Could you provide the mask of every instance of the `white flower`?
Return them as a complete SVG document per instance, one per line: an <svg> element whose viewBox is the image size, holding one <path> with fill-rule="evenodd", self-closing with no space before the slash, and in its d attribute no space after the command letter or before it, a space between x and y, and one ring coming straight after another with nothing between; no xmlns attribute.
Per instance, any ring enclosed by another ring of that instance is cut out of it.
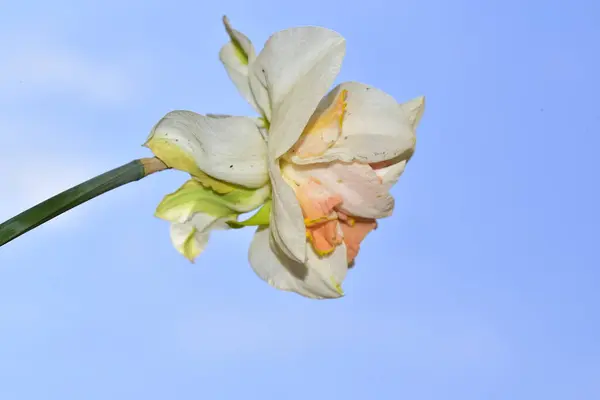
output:
<svg viewBox="0 0 600 400"><path fill-rule="evenodd" d="M293 291L312 298L334 298L342 295L341 285L363 239L376 225L376 219L391 215L395 202L389 192L402 173L415 148L415 130L423 112L424 98L418 98L400 105L390 96L375 88L355 82L344 83L329 91L340 69L345 50L345 41L338 33L320 27L305 27L286 30L273 35L257 57L248 38L230 27L229 22L224 20L232 40L222 51L242 53L247 50L246 57L220 57L236 86L268 123L268 170L272 187L272 198L270 226L258 228L250 248L249 260L257 274L276 288Z"/></svg>
<svg viewBox="0 0 600 400"><path fill-rule="evenodd" d="M250 247L249 260L257 275L278 289L295 292L310 298L335 298L343 295L341 286L365 236L378 225L376 220L393 214L394 200L389 191L402 173L415 148L415 131L424 109L424 98L418 98L403 104L378 89L356 82L343 83L330 90L339 72L345 52L345 40L336 32L321 27L303 27L284 30L271 36L257 57L249 38L232 28L225 17L224 22L231 41L221 49L220 57L230 77L240 92L261 115L260 119L236 117L204 117L187 111L169 115L158 124L148 145L168 165L191 173L199 183L195 186L209 188L224 203L224 185L236 184L237 190L245 190L242 203L249 208L266 203L253 219L240 224L235 222L239 210L226 205L221 212L205 211L205 206L198 206L186 214L185 223L203 227L200 233L174 226L179 246L188 246L198 253L204 245L207 230L222 226L259 225ZM208 213L212 218L196 218L199 212Z"/></svg>

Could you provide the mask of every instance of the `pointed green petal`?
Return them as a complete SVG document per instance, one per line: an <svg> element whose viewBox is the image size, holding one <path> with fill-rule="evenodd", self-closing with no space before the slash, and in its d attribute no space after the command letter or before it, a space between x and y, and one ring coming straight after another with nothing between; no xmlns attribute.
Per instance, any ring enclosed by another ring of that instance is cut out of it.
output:
<svg viewBox="0 0 600 400"><path fill-rule="evenodd" d="M197 178L192 178L185 183L176 191L166 196L158 206L154 216L171 222L171 239L173 244L178 251L192 262L205 248L210 236L210 232L216 229L229 229L228 222L234 222L238 218L239 214L251 211L257 208L269 198L271 190L269 185L256 189L242 188L218 181L230 189L227 193L223 194L206 187ZM264 216L257 218L264 222ZM269 213L267 209L267 222Z"/></svg>
<svg viewBox="0 0 600 400"><path fill-rule="evenodd" d="M261 205L267 199L270 194L270 187L266 186L262 188L253 190L253 189L242 188L218 181L230 189L227 193L222 194L204 186L199 180L193 178L188 181L179 189L175 192L166 196L158 206L155 215L159 218L174 222L182 223L186 221L195 213L204 213L216 217L223 217L229 215L252 211Z"/></svg>
<svg viewBox="0 0 600 400"><path fill-rule="evenodd" d="M193 227L189 235L185 240L182 247L182 253L186 258L192 262L199 255L203 249L200 247L195 239L195 236L197 232L197 228Z"/></svg>
<svg viewBox="0 0 600 400"><path fill-rule="evenodd" d="M270 221L270 217L271 211L272 200L268 200L255 214L248 219L244 221L228 221L227 223L231 228L238 229L248 226L268 226Z"/></svg>

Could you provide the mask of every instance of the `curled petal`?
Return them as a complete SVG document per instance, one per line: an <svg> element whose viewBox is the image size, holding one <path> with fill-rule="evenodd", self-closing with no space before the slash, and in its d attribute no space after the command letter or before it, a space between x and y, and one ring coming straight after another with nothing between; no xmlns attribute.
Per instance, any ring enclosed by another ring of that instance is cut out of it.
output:
<svg viewBox="0 0 600 400"><path fill-rule="evenodd" d="M371 164L371 168L372 167L384 186L389 190L395 185L400 177L403 173L407 164L407 160L397 161L393 158L392 160L380 163L375 164Z"/></svg>
<svg viewBox="0 0 600 400"><path fill-rule="evenodd" d="M302 209L305 220L307 238L317 254L322 255L330 254L342 241L342 236L338 229L337 213L333 209L341 204L343 199L338 195L333 195L327 191L327 189L316 180L312 178L296 187L295 193Z"/></svg>
<svg viewBox="0 0 600 400"><path fill-rule="evenodd" d="M254 47L249 39L242 33L234 29L233 29L227 16L223 16L223 23L227 33L230 38L230 43L234 46L236 53L236 57L239 61L239 63L247 66L250 63L255 59L255 51Z"/></svg>
<svg viewBox="0 0 600 400"><path fill-rule="evenodd" d="M242 33L232 28L226 15L223 19L224 26L231 40L222 47L219 53L219 57L225 68L228 75L242 96L260 113L260 109L256 104L251 90L248 77L249 69L249 65L253 62L256 57L254 47L249 39Z"/></svg>
<svg viewBox="0 0 600 400"><path fill-rule="evenodd" d="M369 165L357 163L349 163L336 162L303 166L287 163L284 167L284 174L292 180L301 184L312 179L318 180L331 194L340 196L343 203L337 207L347 214L363 218L383 218L391 215L394 207L394 200L375 172Z"/></svg>
<svg viewBox="0 0 600 400"><path fill-rule="evenodd" d="M289 151L286 155L286 158L293 157L304 159L315 159L322 155L339 140L346 111L347 103L346 104L347 90L341 90L334 101L324 110L319 110L313 114L299 139Z"/></svg>
<svg viewBox="0 0 600 400"><path fill-rule="evenodd" d="M404 104L400 104L391 96L376 88L356 82L347 82L338 86L323 99L312 118L330 112L332 106L339 102L340 94L345 94L346 101L340 136L334 144L326 149L320 154L291 153L289 157L295 164L309 164L335 161L371 163L380 162L394 158L409 159L414 152L416 141L415 130L423 110L423 98L416 99Z"/></svg>
<svg viewBox="0 0 600 400"><path fill-rule="evenodd" d="M249 212L257 208L265 202L270 194L270 186L266 185L261 188L253 190L244 188L234 187L228 193L222 194L216 192L210 188L205 187L202 182L195 179L190 179L175 192L165 196L157 208L155 215L159 218L169 221L182 223L188 221L192 215L199 212L218 217Z"/></svg>
<svg viewBox="0 0 600 400"><path fill-rule="evenodd" d="M377 222L373 219L358 219L347 216L343 213L339 213L341 222L340 226L343 233L344 240L347 250L347 259L349 263L353 263L359 252L361 243L369 233L377 227Z"/></svg>
<svg viewBox="0 0 600 400"><path fill-rule="evenodd" d="M345 52L345 40L336 32L321 27L301 27L286 30L276 33L267 40L264 48L250 67L250 84L255 97L271 124L269 134L269 153L271 157L278 158L290 149L298 139L320 101L330 88L339 72Z"/></svg>
<svg viewBox="0 0 600 400"><path fill-rule="evenodd" d="M415 129L416 129L421 120L422 116L424 112L425 104L425 96L420 96L409 101L401 104L401 106L406 114L411 125Z"/></svg>
<svg viewBox="0 0 600 400"><path fill-rule="evenodd" d="M255 209L266 201L270 193L270 189L268 185L262 188L254 190L242 188L235 188L224 194L218 193L211 189L206 187L196 179L191 179L175 192L168 195L164 198L157 208L155 215L159 218L172 222L171 229L171 240L178 251L192 262L204 249L208 240L210 231L216 229L226 229L230 223L234 223L239 214Z"/></svg>
<svg viewBox="0 0 600 400"><path fill-rule="evenodd" d="M258 211L248 218L241 221L232 221L228 222L229 226L236 229L240 229L247 226L268 226L270 223L271 212L272 206L272 200L267 200L263 205Z"/></svg>
<svg viewBox="0 0 600 400"><path fill-rule="evenodd" d="M332 254L326 257L320 257L309 248L306 261L302 263L289 259L281 250L273 239L270 228L259 228L256 232L252 241L249 252L249 260L253 269L258 276L275 288L286 291L292 291L309 298L323 299L328 298L338 298L344 295L341 286L347 272L348 266L346 258L346 249L342 243Z"/></svg>
<svg viewBox="0 0 600 400"><path fill-rule="evenodd" d="M170 230L171 241L178 252L192 262L203 252L208 242L211 230L220 229L227 229L226 221L231 220L233 217L218 218L204 213L196 213L189 221L182 223L172 223Z"/></svg>
<svg viewBox="0 0 600 400"><path fill-rule="evenodd" d="M187 172L197 177L207 174L218 179L251 188L260 188L268 182L268 175L266 163L267 146L254 119L242 117L208 117L189 111L174 111L169 113L155 125L145 145L150 148L157 157L170 167Z"/></svg>
<svg viewBox="0 0 600 400"><path fill-rule="evenodd" d="M306 237L304 221L302 210L293 189L283 178L278 161L271 160L269 163L269 173L271 178L272 192L272 208L270 225L272 230L273 237L281 251L289 258L302 264L306 258Z"/></svg>

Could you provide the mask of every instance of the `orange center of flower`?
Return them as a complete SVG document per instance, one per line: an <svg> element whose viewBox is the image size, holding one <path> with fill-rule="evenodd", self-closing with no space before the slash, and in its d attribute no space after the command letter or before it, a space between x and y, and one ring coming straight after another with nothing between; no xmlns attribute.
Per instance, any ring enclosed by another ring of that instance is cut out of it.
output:
<svg viewBox="0 0 600 400"><path fill-rule="evenodd" d="M318 255L325 256L333 252L337 246L342 243L346 244L348 264L352 262L359 252L360 244L370 231L374 230L377 226L377 222L373 219L363 219L352 217L336 209L342 202L341 196L329 193L326 189L318 180L312 178L308 181L296 187L296 195L302 209L305 220L307 238Z"/></svg>
<svg viewBox="0 0 600 400"><path fill-rule="evenodd" d="M347 251L347 260L349 264L354 260L360 250L360 244L369 232L376 228L377 224L374 219L361 219L352 217L338 210L343 200L341 196L331 192L318 180L311 177L308 181L295 187L296 195L302 209L305 220L307 238L318 255L325 256L333 252L338 245L345 243ZM290 154L303 158L320 156L336 143L341 136L344 117L346 113L348 90L341 90L327 107L316 112L308 123L297 143L290 149Z"/></svg>

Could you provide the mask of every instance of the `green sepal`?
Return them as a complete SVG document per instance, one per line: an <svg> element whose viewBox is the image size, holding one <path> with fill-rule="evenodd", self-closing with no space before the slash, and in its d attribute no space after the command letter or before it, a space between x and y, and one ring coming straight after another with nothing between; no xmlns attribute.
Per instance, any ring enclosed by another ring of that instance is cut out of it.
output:
<svg viewBox="0 0 600 400"><path fill-rule="evenodd" d="M219 182L224 185L228 185L231 190L226 193L220 193L207 187L200 181L195 178L191 178L175 192L165 196L162 201L158 206L156 210L155 216L159 218L174 222L182 222L186 220L195 213L204 213L216 217L223 217L231 215L237 215L242 213L251 211L263 204L270 194L270 187L266 186L258 189L253 189L243 188L231 185L224 182Z"/></svg>
<svg viewBox="0 0 600 400"><path fill-rule="evenodd" d="M247 226L268 226L270 223L270 216L271 212L272 200L268 200L257 212L248 219L244 221L227 221L227 223L231 228L236 229L240 229Z"/></svg>

